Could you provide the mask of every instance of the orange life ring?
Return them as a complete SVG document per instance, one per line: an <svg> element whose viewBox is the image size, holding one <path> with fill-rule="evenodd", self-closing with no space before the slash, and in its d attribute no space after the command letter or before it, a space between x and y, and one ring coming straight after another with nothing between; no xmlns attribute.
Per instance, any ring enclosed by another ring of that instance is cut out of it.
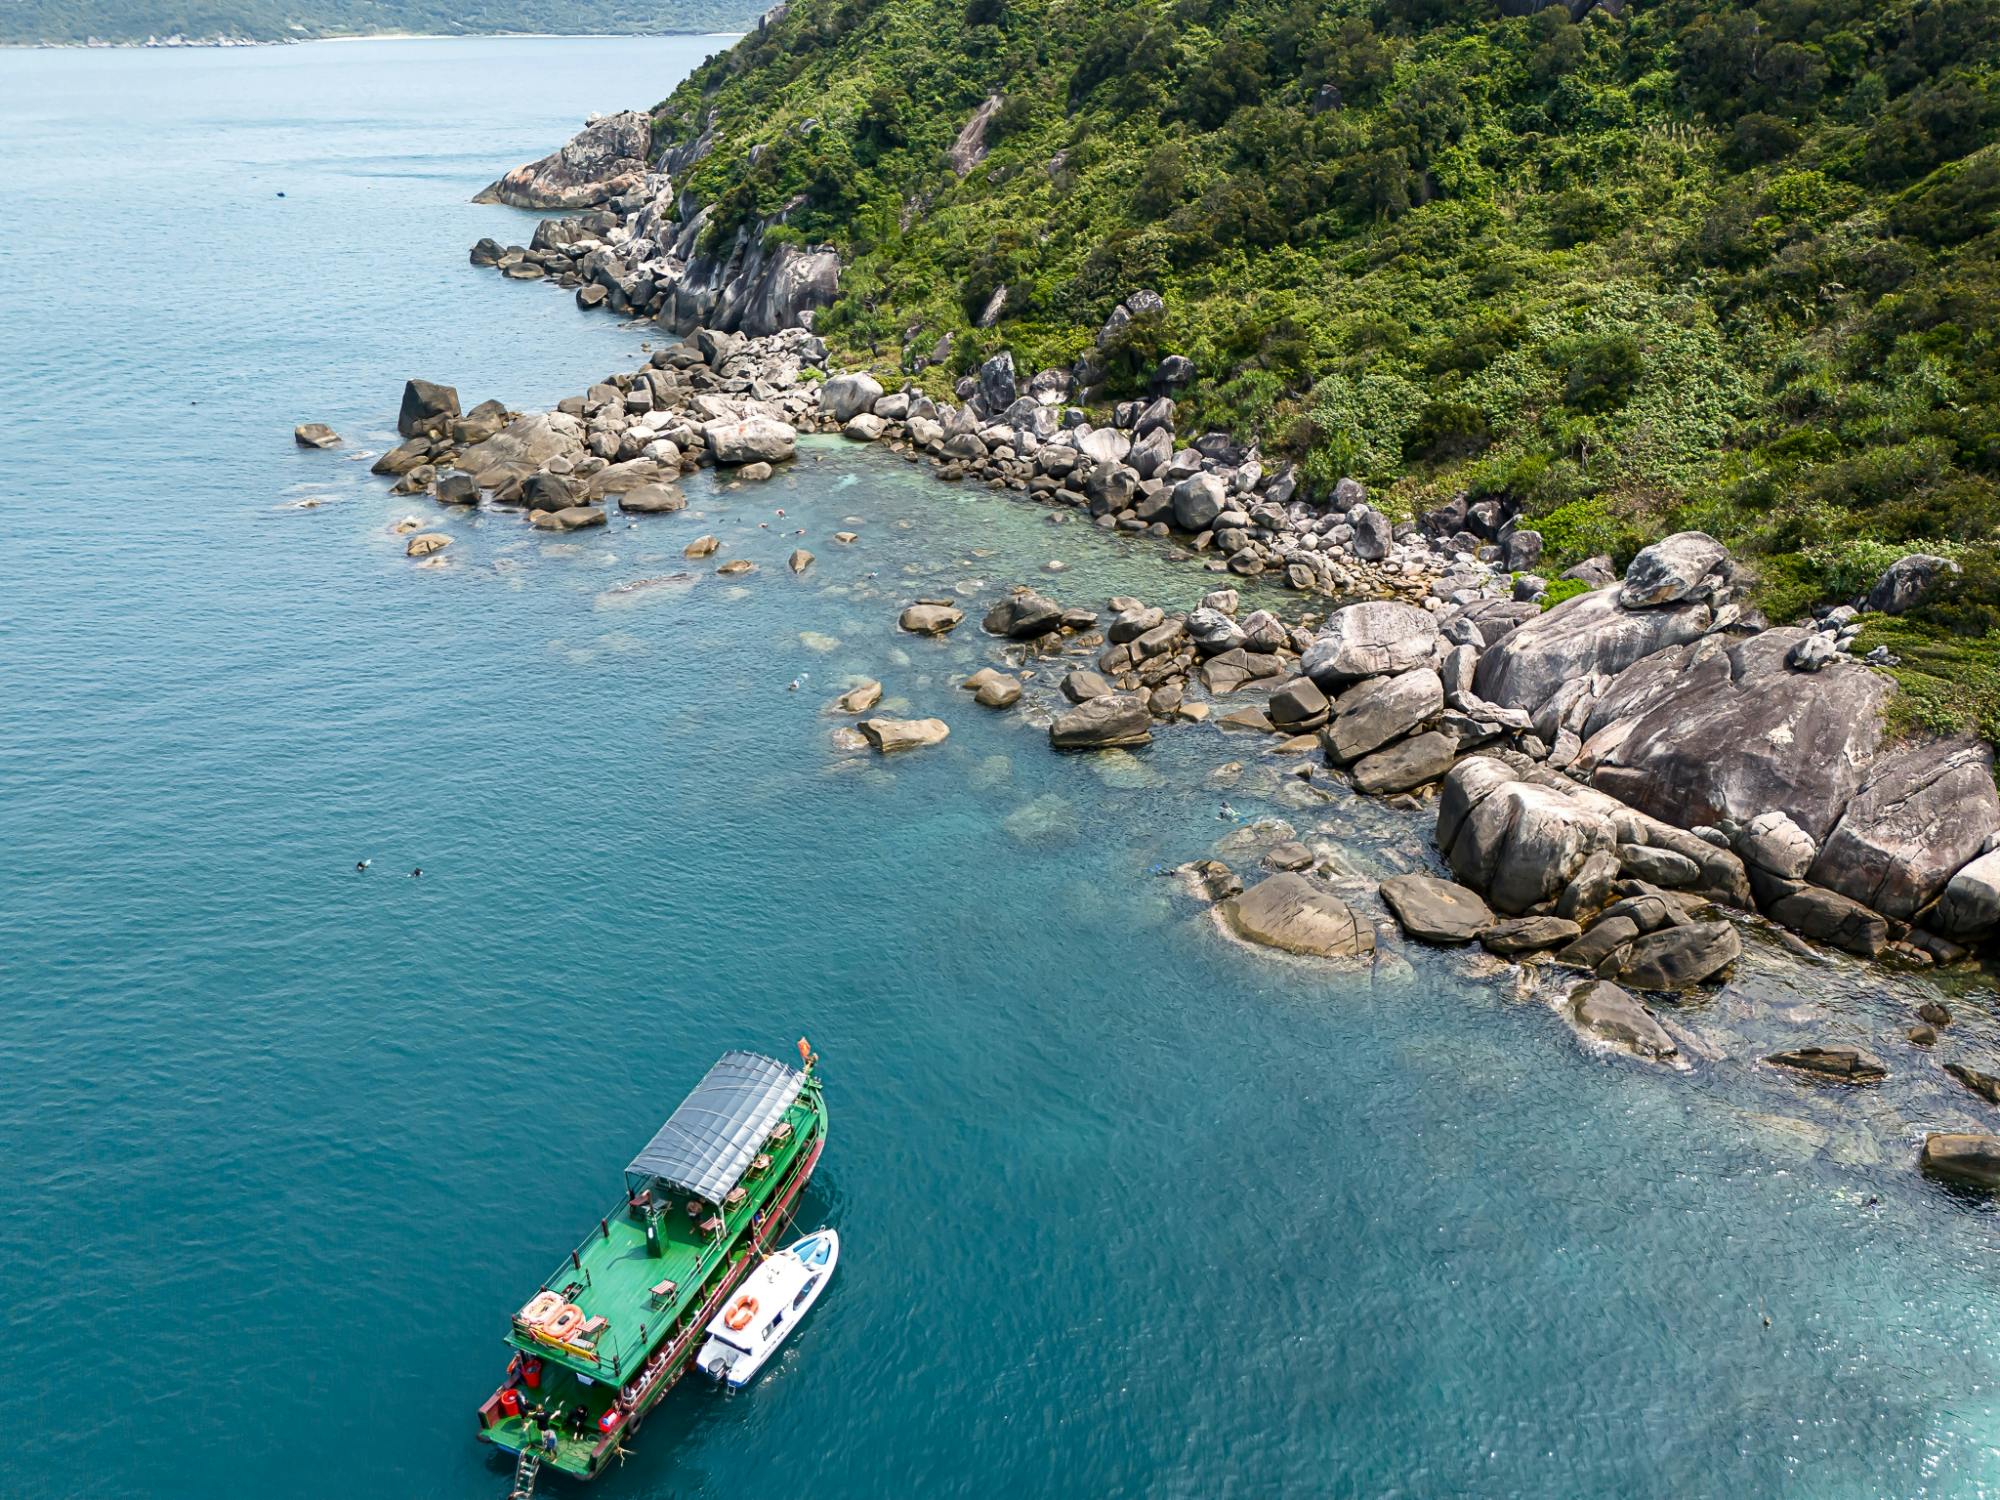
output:
<svg viewBox="0 0 2000 1500"><path fill-rule="evenodd" d="M731 1330L740 1331L748 1326L757 1313L758 1303L756 1299L747 1295L739 1297L725 1318L725 1325Z"/></svg>
<svg viewBox="0 0 2000 1500"><path fill-rule="evenodd" d="M573 1303L563 1303L558 1311L540 1329L544 1335L559 1342L565 1341L583 1326L586 1320L582 1310Z"/></svg>
<svg viewBox="0 0 2000 1500"><path fill-rule="evenodd" d="M545 1323L564 1306L562 1296L550 1291L543 1291L522 1308L518 1315L520 1321L532 1327Z"/></svg>

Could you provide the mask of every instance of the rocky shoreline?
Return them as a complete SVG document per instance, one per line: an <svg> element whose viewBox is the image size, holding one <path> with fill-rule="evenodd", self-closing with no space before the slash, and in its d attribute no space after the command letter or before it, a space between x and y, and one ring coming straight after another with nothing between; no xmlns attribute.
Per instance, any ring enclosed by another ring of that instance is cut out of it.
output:
<svg viewBox="0 0 2000 1500"><path fill-rule="evenodd" d="M680 475L709 464L755 482L794 457L799 433L832 433L1052 507L1050 516L1157 539L1220 583L1189 609L1124 598L1081 609L1024 585L994 602L981 623L997 659L964 682L982 709L1034 715L1058 752L1129 748L1193 722L1273 738L1272 754L1307 797L1330 779L1434 816L1435 869L1384 879L1377 892L1393 929L1336 894L1324 861L1293 840L1267 849L1253 883L1220 858L1181 871L1239 939L1324 960L1365 960L1390 936L1479 948L1507 962L1570 978L1557 1009L1582 1035L1650 1066L1689 1066L1672 1014L1728 979L1745 923L1768 924L1806 954L1826 948L1918 969L1969 963L2000 931L2000 808L1989 745L1970 739L1895 743L1883 725L1892 681L1846 653L1861 609L1907 609L1946 565L1920 556L1898 562L1863 599L1798 626L1770 627L1739 599L1736 563L1707 535L1681 532L1644 549L1619 576L1605 557L1572 568L1560 603L1537 573L1542 539L1496 503L1456 502L1398 525L1348 479L1318 501L1224 433L1177 437L1175 398L1196 375L1185 359L1162 360L1150 396L1092 423L1089 361L1024 377L1003 353L959 383L952 403L829 368L810 313L829 299L838 265L788 244L696 252L704 215L670 199L672 157L656 172L633 115L598 122L553 157L511 173L488 191L498 201L578 205L613 188L607 207L540 226L529 248L480 242L473 263L574 287L581 305L652 318L686 337L546 412L513 413L490 401L463 413L451 388L411 381L398 419L403 442L375 462L399 492L520 510L529 525L556 532L604 524L607 505L651 516L681 510ZM870 683L842 695L840 748L896 755L942 742L947 722L870 715L882 689ZM1770 1067L1847 1088L1879 1082L1887 1068L1867 1049L1833 1042L1772 1052ZM1936 1131L1921 1155L1926 1169L1961 1182L2000 1187L2000 1136ZM938 636L963 624L957 600L920 598L901 610L903 631ZM1945 1074L1988 1105L2000 1100L1999 1068L1951 1060ZM1952 1018L1941 1004L1908 1019L1907 1041L1927 1049ZM1144 292L1127 297L1108 326L1150 309ZM412 536L413 557L450 538ZM684 554L706 558L717 544L702 536Z"/></svg>

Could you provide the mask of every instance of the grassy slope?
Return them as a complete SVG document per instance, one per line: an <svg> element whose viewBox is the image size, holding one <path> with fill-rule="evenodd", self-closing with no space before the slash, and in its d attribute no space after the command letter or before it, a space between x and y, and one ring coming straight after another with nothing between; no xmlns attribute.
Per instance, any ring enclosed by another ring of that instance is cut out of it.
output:
<svg viewBox="0 0 2000 1500"><path fill-rule="evenodd" d="M90 37L121 42L173 35L275 40L394 31L426 33L561 32L642 33L736 31L751 26L764 6L752 0L476 0L464 6L438 0L172 0L135 6L127 0L18 0L0 7L0 42L78 42Z"/></svg>
<svg viewBox="0 0 2000 1500"><path fill-rule="evenodd" d="M1695 525L1725 536L1755 562L1774 618L1853 592L1902 550L1947 551L1967 566L1954 598L1880 634L1906 655L1907 714L2000 730L1995 541L2000 515L2000 11L1993 0L1770 0L1742 9L1637 0L1623 16L1499 18L1491 5L1440 0L797 0L784 20L696 74L660 108L661 137L681 140L715 108L722 142L689 180L729 226L809 195L782 233L838 242L848 260L840 302L820 323L838 348L892 368L955 332L954 374L1004 343L1030 366L1069 362L1129 288L1157 287L1169 311L1114 353L1110 395L1130 391L1158 352L1188 352L1203 370L1189 421L1254 433L1323 482L1353 471L1393 507L1418 508L1465 488L1523 499L1562 563L1601 550L1623 557L1663 529ZM993 154L961 182L943 153L980 99L1005 95ZM971 318L1001 283L1010 299L997 329L972 331Z"/></svg>

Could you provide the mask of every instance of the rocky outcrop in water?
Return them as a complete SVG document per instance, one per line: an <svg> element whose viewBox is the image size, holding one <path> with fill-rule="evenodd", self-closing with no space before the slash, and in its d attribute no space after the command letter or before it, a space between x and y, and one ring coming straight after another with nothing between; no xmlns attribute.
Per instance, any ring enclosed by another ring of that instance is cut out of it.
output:
<svg viewBox="0 0 2000 1500"><path fill-rule="evenodd" d="M512 170L474 196L475 203L499 203L530 210L595 208L639 186L645 175L651 135L651 117L637 111L627 111L591 121L572 139L546 157Z"/></svg>

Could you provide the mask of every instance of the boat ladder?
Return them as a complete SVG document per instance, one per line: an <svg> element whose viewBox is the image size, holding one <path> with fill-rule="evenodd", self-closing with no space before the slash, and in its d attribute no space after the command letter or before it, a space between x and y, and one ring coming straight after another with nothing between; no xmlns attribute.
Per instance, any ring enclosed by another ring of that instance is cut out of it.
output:
<svg viewBox="0 0 2000 1500"><path fill-rule="evenodd" d="M524 1448L518 1456L513 1482L507 1500L532 1500L541 1462L540 1458L530 1449Z"/></svg>

